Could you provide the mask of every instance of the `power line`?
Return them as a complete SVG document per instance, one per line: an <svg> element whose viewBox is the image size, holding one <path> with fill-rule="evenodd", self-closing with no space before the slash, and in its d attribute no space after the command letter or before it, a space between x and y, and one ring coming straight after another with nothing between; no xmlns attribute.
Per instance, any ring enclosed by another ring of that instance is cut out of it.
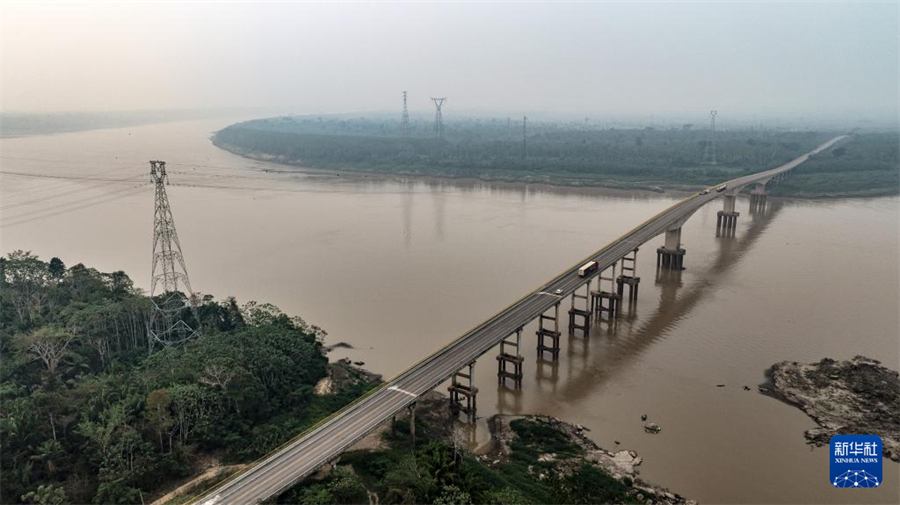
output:
<svg viewBox="0 0 900 505"><path fill-rule="evenodd" d="M33 174L22 172L0 170L0 174L14 176L31 178L52 179L78 181L91 181L114 182L130 182L133 180L138 178L138 176L123 179L119 178L106 178L88 177L68 176L44 174Z"/></svg>
<svg viewBox="0 0 900 505"><path fill-rule="evenodd" d="M118 183L105 182L94 184L85 187L81 187L67 191L39 197L23 201L10 203L0 206L0 210L5 210L47 201L66 196L87 191L91 191L103 187L113 185Z"/></svg>
<svg viewBox="0 0 900 505"><path fill-rule="evenodd" d="M72 207L64 208L60 210L50 213L27 217L27 218L12 222L4 222L0 224L0 228L6 228L65 213L71 212L98 205L104 203L134 195L146 189L147 183L143 183L135 188L128 188L128 192L113 197L86 203ZM26 216L28 214L22 214L16 217Z"/></svg>

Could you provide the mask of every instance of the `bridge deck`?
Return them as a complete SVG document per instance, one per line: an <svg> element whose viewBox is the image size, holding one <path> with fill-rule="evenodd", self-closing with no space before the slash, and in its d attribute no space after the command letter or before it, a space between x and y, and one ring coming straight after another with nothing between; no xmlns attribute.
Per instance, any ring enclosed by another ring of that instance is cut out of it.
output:
<svg viewBox="0 0 900 505"><path fill-rule="evenodd" d="M301 436L294 439L248 469L222 483L196 501L205 505L257 503L280 492L334 458L410 404L499 343L503 339L551 308L588 280L578 275L578 267L589 261L597 261L601 272L630 252L688 217L705 204L723 195L714 190L706 195L695 194L671 206L638 226L492 317L409 368L399 375L343 409ZM793 168L807 160L809 156L830 148L845 136L839 136L823 144L813 151L774 169L726 181L729 192ZM562 290L562 295L552 295L558 289Z"/></svg>

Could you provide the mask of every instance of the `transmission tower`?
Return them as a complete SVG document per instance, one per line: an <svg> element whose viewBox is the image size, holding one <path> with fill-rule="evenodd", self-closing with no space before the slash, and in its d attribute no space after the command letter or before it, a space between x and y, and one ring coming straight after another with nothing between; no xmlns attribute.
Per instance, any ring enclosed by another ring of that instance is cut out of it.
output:
<svg viewBox="0 0 900 505"><path fill-rule="evenodd" d="M196 312L196 300L191 287L166 190L168 182L165 161L150 161L151 180L155 185L155 204L150 297L154 304L154 310L147 328L151 337L150 347L152 351L154 342L166 345L180 344L200 334L187 323L184 319L191 319L195 326L199 324Z"/></svg>
<svg viewBox="0 0 900 505"><path fill-rule="evenodd" d="M717 110L710 110L710 125L704 154L703 163L706 164L717 165L716 139L715 137L716 129L716 121Z"/></svg>
<svg viewBox="0 0 900 505"><path fill-rule="evenodd" d="M407 91L403 91L403 108L401 124L401 131L403 136L409 136L409 117L407 105Z"/></svg>
<svg viewBox="0 0 900 505"><path fill-rule="evenodd" d="M437 98L433 97L431 98L436 108L434 128L434 136L439 139L443 139L444 133L444 126L442 120L442 115L441 111L442 105L447 98L448 97L443 97Z"/></svg>
<svg viewBox="0 0 900 505"><path fill-rule="evenodd" d="M527 116L523 116L523 139L522 137L523 149L522 154L523 158L527 158L527 146L526 142L527 128Z"/></svg>

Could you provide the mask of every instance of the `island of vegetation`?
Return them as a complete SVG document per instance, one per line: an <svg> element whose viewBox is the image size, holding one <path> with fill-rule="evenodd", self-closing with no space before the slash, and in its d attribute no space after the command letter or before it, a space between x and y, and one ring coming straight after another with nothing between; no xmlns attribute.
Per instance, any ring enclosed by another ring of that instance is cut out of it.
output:
<svg viewBox="0 0 900 505"><path fill-rule="evenodd" d="M520 126L512 127L505 120L461 119L447 125L444 139L433 138L426 122L415 122L410 134L404 137L396 120L339 116L294 116L252 120L231 125L213 135L212 141L218 147L243 156L309 168L391 175L474 179L492 181L652 190L674 189L691 191L739 176L773 168L809 151L838 134L834 132L747 129L716 132L716 164L705 160L709 132L686 124L678 128L606 129L583 124L530 121L524 143ZM900 152L897 132L869 132L855 134L835 148L817 155L793 172L793 177L772 187L771 195L807 197L874 196L900 193Z"/></svg>
<svg viewBox="0 0 900 505"><path fill-rule="evenodd" d="M882 366L879 361L860 356L842 362L826 358L817 363L803 364L795 362L782 362L774 365L769 372L775 396L803 409L820 427L806 431L805 436L809 442L818 446L828 445L833 435L858 434L878 435L882 440L884 455L895 461L900 461L900 377L897 372Z"/></svg>
<svg viewBox="0 0 900 505"><path fill-rule="evenodd" d="M64 503L141 504L183 503L282 444L380 383L380 379L344 360L328 363L322 330L271 305L201 296L196 313L202 335L178 347L153 346L146 330L154 301L137 289L125 272L102 273L79 263L68 268L58 257L46 262L28 252L16 251L0 259L0 436L0 502L56 505ZM432 392L420 402L415 441L410 440L408 421L398 420L364 440L332 467L284 492L276 502L305 504L410 503L462 504L597 503L685 503L682 497L641 481L634 470L641 459L629 451L609 452L596 446L576 427L545 417L493 418L494 444L488 453L477 457L462 448L444 396Z"/></svg>

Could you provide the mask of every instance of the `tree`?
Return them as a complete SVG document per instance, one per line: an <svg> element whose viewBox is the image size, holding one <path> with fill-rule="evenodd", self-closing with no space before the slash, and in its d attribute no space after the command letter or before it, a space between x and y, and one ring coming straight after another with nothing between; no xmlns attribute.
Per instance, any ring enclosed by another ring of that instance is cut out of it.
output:
<svg viewBox="0 0 900 505"><path fill-rule="evenodd" d="M20 347L25 351L33 356L33 360L40 360L47 370L50 375L54 374L60 361L67 353L70 342L73 340L74 336L55 326L46 326L21 337L20 342Z"/></svg>
<svg viewBox="0 0 900 505"><path fill-rule="evenodd" d="M444 486L439 497L434 500L434 505L472 505L472 500L468 492L461 489L455 485Z"/></svg>
<svg viewBox="0 0 900 505"><path fill-rule="evenodd" d="M47 265L29 252L19 250L9 254L3 269L4 283L9 289L17 318L22 325L30 325L41 315L43 302L47 295L47 290L43 289L47 284Z"/></svg>
<svg viewBox="0 0 900 505"><path fill-rule="evenodd" d="M37 490L29 492L21 497L22 501L27 503L41 505L61 505L68 501L65 491L62 487L51 484L47 485L42 485L38 486Z"/></svg>
<svg viewBox="0 0 900 505"><path fill-rule="evenodd" d="M100 505L111 505L115 504L132 505L139 503L143 501L139 490L129 486L124 482L124 479L117 479L101 482L93 499L93 503Z"/></svg>
<svg viewBox="0 0 900 505"><path fill-rule="evenodd" d="M145 402L146 406L144 413L145 416L154 428L158 435L159 444L160 450L163 450L163 434L166 434L168 438L168 452L172 451L172 438L174 434L173 426L176 426L170 411L171 400L168 389L157 389L148 394Z"/></svg>
<svg viewBox="0 0 900 505"><path fill-rule="evenodd" d="M368 503L368 494L365 487L362 483L357 475L349 467L337 467L333 472L331 481L329 485L329 489L335 503L348 505Z"/></svg>
<svg viewBox="0 0 900 505"><path fill-rule="evenodd" d="M57 257L53 257L48 264L48 272L51 278L58 281L62 279L66 272L66 268L64 263Z"/></svg>

